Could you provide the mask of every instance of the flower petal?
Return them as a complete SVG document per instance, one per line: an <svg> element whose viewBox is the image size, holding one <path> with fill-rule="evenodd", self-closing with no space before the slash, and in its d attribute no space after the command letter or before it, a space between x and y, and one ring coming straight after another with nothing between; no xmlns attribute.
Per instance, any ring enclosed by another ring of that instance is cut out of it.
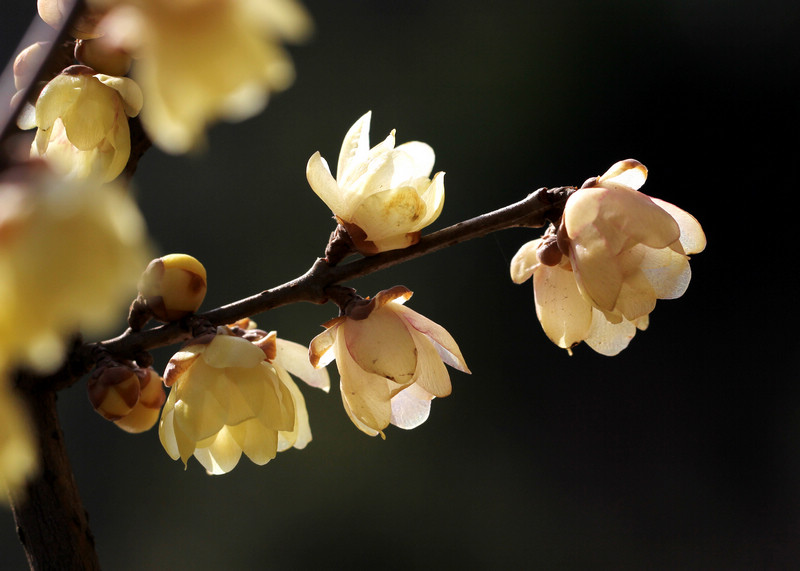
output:
<svg viewBox="0 0 800 571"><path fill-rule="evenodd" d="M431 401L435 397L416 384L412 384L393 397L391 401L391 424L404 429L412 429L420 425L426 421L430 413Z"/></svg>
<svg viewBox="0 0 800 571"><path fill-rule="evenodd" d="M330 380L327 370L323 368L316 368L310 363L309 356L309 351L305 346L286 340L278 338L276 342L277 354L273 362L277 366L281 367L302 380L312 387L320 388L326 392L330 391Z"/></svg>
<svg viewBox="0 0 800 571"><path fill-rule="evenodd" d="M580 294L573 273L559 266L542 266L533 276L534 295L537 315L546 335L558 346L567 349L580 342L585 338L592 323L592 307Z"/></svg>
<svg viewBox="0 0 800 571"><path fill-rule="evenodd" d="M399 314L412 328L427 336L432 342L440 357L445 363L458 370L469 374L470 371L460 350L454 339L445 328L424 316L404 306L398 305L392 309Z"/></svg>
<svg viewBox="0 0 800 571"><path fill-rule="evenodd" d="M537 250L542 240L536 239L525 244L519 249L512 259L510 266L510 275L513 282L517 284L521 284L533 276L540 263L537 254Z"/></svg>

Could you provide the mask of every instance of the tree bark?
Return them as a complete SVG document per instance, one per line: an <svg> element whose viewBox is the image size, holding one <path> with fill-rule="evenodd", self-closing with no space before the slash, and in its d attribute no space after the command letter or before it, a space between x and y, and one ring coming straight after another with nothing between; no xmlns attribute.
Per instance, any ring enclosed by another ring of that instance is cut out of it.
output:
<svg viewBox="0 0 800 571"><path fill-rule="evenodd" d="M57 394L52 390L39 390L35 388L23 388L20 392L28 407L38 440L40 467L39 473L26 486L23 493L12 495L11 501L19 538L24 547L30 568L37 571L56 570L60 571L75 570L88 571L100 569L93 536L88 524L88 516L83 506L65 448L64 437L60 425L56 406Z"/></svg>

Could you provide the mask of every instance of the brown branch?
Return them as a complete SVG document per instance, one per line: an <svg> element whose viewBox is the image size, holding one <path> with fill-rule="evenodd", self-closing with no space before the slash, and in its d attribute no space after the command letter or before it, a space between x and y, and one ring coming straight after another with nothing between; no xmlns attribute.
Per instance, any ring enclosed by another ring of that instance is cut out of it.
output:
<svg viewBox="0 0 800 571"><path fill-rule="evenodd" d="M100 568L92 534L88 524L88 516L83 506L65 448L64 438L60 425L56 404L56 393L51 390L40 390L29 388L20 391L30 413L37 439L40 473L26 485L22 494L10 497L19 538L24 547L30 568L34 570L67 569L94 570Z"/></svg>
<svg viewBox="0 0 800 571"><path fill-rule="evenodd" d="M424 237L416 244L407 248L385 252L339 265L330 265L322 258L318 259L305 274L289 282L238 301L180 321L141 331L128 331L117 337L98 344L110 353L120 357L134 358L137 353L155 348L178 343L191 337L192 320L203 320L213 325L222 325L285 305L300 302L322 304L328 301L327 288L431 253L451 246L501 230L516 227L540 227L559 218L572 187L561 187L552 189L540 189L518 202L500 209L459 223ZM85 349L79 358L87 359L92 357Z"/></svg>

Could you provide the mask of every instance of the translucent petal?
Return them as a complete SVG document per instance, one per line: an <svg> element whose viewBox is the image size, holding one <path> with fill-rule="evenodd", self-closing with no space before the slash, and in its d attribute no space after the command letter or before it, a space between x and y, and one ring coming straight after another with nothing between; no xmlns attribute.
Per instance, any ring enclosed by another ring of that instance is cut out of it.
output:
<svg viewBox="0 0 800 571"><path fill-rule="evenodd" d="M291 431L280 431L278 434L278 451L283 451L291 447L302 449L311 441L312 437L307 409L302 393L294 382L286 374L286 377L281 377L284 383L291 393L294 400L294 405L296 413L295 428Z"/></svg>
<svg viewBox="0 0 800 571"><path fill-rule="evenodd" d="M348 417L358 429L370 436L375 436L382 432L371 428L354 415L349 402L345 397L345 391L343 383L340 383L340 393L342 398L343 406Z"/></svg>
<svg viewBox="0 0 800 571"><path fill-rule="evenodd" d="M592 323L592 306L580 295L573 273L558 266L543 266L533 275L533 281L536 312L543 329L548 337L560 347L567 349L580 342L585 338Z"/></svg>
<svg viewBox="0 0 800 571"><path fill-rule="evenodd" d="M264 465L276 456L278 443L278 435L277 431L266 427L256 419L252 419L238 425L227 427L228 431L237 444L248 458L257 465Z"/></svg>
<svg viewBox="0 0 800 571"><path fill-rule="evenodd" d="M173 460L177 460L180 456L180 454L173 426L174 420L173 410L174 402L174 398L168 398L162 410L162 415L159 424L159 439L166 452Z"/></svg>
<svg viewBox="0 0 800 571"><path fill-rule="evenodd" d="M706 238L701 226L697 220L689 213L670 203L656 198L651 198L655 203L671 215L679 225L681 234L680 241L686 254L693 254L702 252L705 248L706 244Z"/></svg>
<svg viewBox="0 0 800 571"><path fill-rule="evenodd" d="M353 178L353 168L366 162L369 151L369 134L371 118L371 111L368 111L352 125L345 136L340 150L337 168L337 181L343 183Z"/></svg>
<svg viewBox="0 0 800 571"><path fill-rule="evenodd" d="M421 194L422 199L426 205L426 212L424 216L413 229L414 231L419 230L428 225L437 219L443 210L444 198L444 172L438 172L433 178Z"/></svg>
<svg viewBox="0 0 800 571"><path fill-rule="evenodd" d="M466 373L470 373L469 369L461 352L456 342L446 329L424 316L404 306L396 305L392 309L399 314L406 323L412 328L428 337L433 344L439 356L445 363L458 370Z"/></svg>
<svg viewBox="0 0 800 571"><path fill-rule="evenodd" d="M628 346L629 342L634 336L636 332L636 327L630 321L624 320L617 324L612 324L605 319L602 313L595 309L593 311L592 325L585 340L588 345L597 352L603 355L610 356L616 355Z"/></svg>
<svg viewBox="0 0 800 571"><path fill-rule="evenodd" d="M143 105L143 95L141 89L135 81L127 77L119 77L100 74L96 74L94 77L103 84L113 89L118 92L123 102L125 112L128 117L133 117L137 116Z"/></svg>
<svg viewBox="0 0 800 571"><path fill-rule="evenodd" d="M449 374L441 357L429 337L412 329L410 331L416 345L417 353L417 370L414 379L414 385L418 385L427 392L435 396L442 397L449 395L452 390Z"/></svg>
<svg viewBox="0 0 800 571"><path fill-rule="evenodd" d="M683 295L688 287L691 279L691 271L688 256L677 253L669 248L656 250L647 248L647 254L641 263L641 270L649 281L658 299L674 299Z"/></svg>
<svg viewBox="0 0 800 571"><path fill-rule="evenodd" d="M81 150L89 150L95 148L106 136L111 130L117 120L127 120L122 113L122 105L121 99L115 91L105 86L92 77L84 84L79 98L60 115L62 119L70 142Z"/></svg>
<svg viewBox="0 0 800 571"><path fill-rule="evenodd" d="M326 366L335 358L334 345L336 338L338 328L345 319L343 316L338 323L332 325L312 339L310 343L308 352L309 356L309 360L313 367L318 368Z"/></svg>
<svg viewBox="0 0 800 571"><path fill-rule="evenodd" d="M387 380L383 377L363 370L353 359L350 355L340 327L337 338L336 349L337 366L340 373L342 397L349 414L371 429L377 431L383 430L390 423L391 411L390 401L391 395Z"/></svg>
<svg viewBox="0 0 800 571"><path fill-rule="evenodd" d="M221 371L207 366L198 361L190 370L188 378L184 378L182 382L176 384L173 389L177 394L174 409L175 424L192 440L196 442L209 437L219 431L225 423L228 412L216 398L216 394L224 394L213 390L215 384L227 382Z"/></svg>
<svg viewBox="0 0 800 571"><path fill-rule="evenodd" d="M392 236L407 234L412 231L425 216L427 207L415 188L408 186L390 188L370 195L360 202L352 214L350 221L357 225L365 231L367 240L374 241L380 241Z"/></svg>
<svg viewBox="0 0 800 571"><path fill-rule="evenodd" d="M408 387L393 397L391 401L391 424L404 429L412 429L420 425L426 421L430 414L431 402L434 396L424 390L418 384L413 384Z"/></svg>
<svg viewBox="0 0 800 571"><path fill-rule="evenodd" d="M318 151L308 160L306 171L307 180L312 189L331 211L337 215L344 218L349 218L351 212L345 199L345 194L332 176L327 163Z"/></svg>
<svg viewBox="0 0 800 571"><path fill-rule="evenodd" d="M616 257L608 250L596 247L588 248L581 243L572 242L570 256L570 262L573 269L574 279L580 290L584 294L599 308L608 311L614 311L623 283L623 275Z"/></svg>
<svg viewBox="0 0 800 571"><path fill-rule="evenodd" d="M229 367L254 367L266 358L262 350L250 342L242 338L231 335L217 334L202 354L204 361L213 367L221 369Z"/></svg>
<svg viewBox="0 0 800 571"><path fill-rule="evenodd" d="M214 475L218 475L226 473L230 471L237 465L242 453L242 449L230 433L227 427L224 427L214 438L207 442L202 443L202 447L198 443L198 447L195 451L194 455L197 459L204 467L209 474Z"/></svg>
<svg viewBox="0 0 800 571"><path fill-rule="evenodd" d="M519 249L512 259L510 266L510 275L513 282L517 284L521 284L532 276L540 264L536 253L539 245L542 239L536 239L525 244Z"/></svg>
<svg viewBox="0 0 800 571"><path fill-rule="evenodd" d="M309 385L323 390L328 393L330 389L330 380L327 370L323 368L319 369L311 365L309 358L309 350L304 346L293 342L278 338L276 342L277 354L274 360L274 364L281 367L302 380Z"/></svg>
<svg viewBox="0 0 800 571"><path fill-rule="evenodd" d="M348 319L340 329L344 334L337 339L337 344L344 340L346 344L347 355L355 361L360 369L373 374L381 376L401 384L405 384L411 381L417 368L417 358L415 344L407 328L406 323L393 309L385 306L372 311L368 318L361 320Z"/></svg>
<svg viewBox="0 0 800 571"><path fill-rule="evenodd" d="M608 183L625 186L634 190L638 190L645 183L647 176L647 171L646 167L634 159L628 159L618 162L611 166L598 180L598 186L604 186Z"/></svg>
<svg viewBox="0 0 800 571"><path fill-rule="evenodd" d="M402 156L402 165L408 165L408 173L411 175L406 178L426 177L430 177L435 161L435 155L434 151L428 144L417 141L412 141L399 145L394 149L395 161L398 162ZM401 172L399 176L404 176Z"/></svg>
<svg viewBox="0 0 800 571"><path fill-rule="evenodd" d="M59 117L77 101L81 94L81 90L86 80L86 76L75 76L59 75L49 82L41 92L36 103L36 125L41 129L49 129L55 121Z"/></svg>

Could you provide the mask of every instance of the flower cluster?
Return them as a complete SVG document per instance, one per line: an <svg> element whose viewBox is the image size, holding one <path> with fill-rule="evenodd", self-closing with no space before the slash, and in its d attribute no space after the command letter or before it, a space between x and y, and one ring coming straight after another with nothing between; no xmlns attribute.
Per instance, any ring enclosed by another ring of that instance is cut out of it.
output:
<svg viewBox="0 0 800 571"><path fill-rule="evenodd" d="M408 429L418 426L428 419L432 398L450 395L451 385L445 363L463 372L469 373L466 363L454 339L444 328L403 305L413 293L401 285L379 292L372 300L359 300L348 305L345 314L326 323L326 330L311 341L309 352L311 363L316 367L323 367L335 359L340 376L340 390L345 409L352 422L366 434L383 436L383 431L389 424Z"/></svg>
<svg viewBox="0 0 800 571"><path fill-rule="evenodd" d="M568 350L583 341L602 355L615 355L625 349L637 330L645 330L657 299L672 299L684 295L690 280L689 254L702 252L706 242L701 226L691 215L671 204L638 192L647 177L647 169L634 159L616 163L604 175L590 179L568 199L559 225L542 238L525 244L514 257L511 264L511 279L518 284L533 276L536 312L546 334L557 345Z"/></svg>
<svg viewBox="0 0 800 571"><path fill-rule="evenodd" d="M276 338L276 333L252 332L248 337L237 335L237 328L219 327L216 332L193 340L170 360L164 376L165 385L172 387L162 413L159 429L160 440L170 457L185 464L193 454L210 474L223 474L233 469L243 453L256 464L263 465L276 456L277 452L293 447L303 449L312 438L304 399L287 370L314 386L327 390L329 383L326 371L314 371L306 361L298 360L298 354L305 360L305 347Z"/></svg>

